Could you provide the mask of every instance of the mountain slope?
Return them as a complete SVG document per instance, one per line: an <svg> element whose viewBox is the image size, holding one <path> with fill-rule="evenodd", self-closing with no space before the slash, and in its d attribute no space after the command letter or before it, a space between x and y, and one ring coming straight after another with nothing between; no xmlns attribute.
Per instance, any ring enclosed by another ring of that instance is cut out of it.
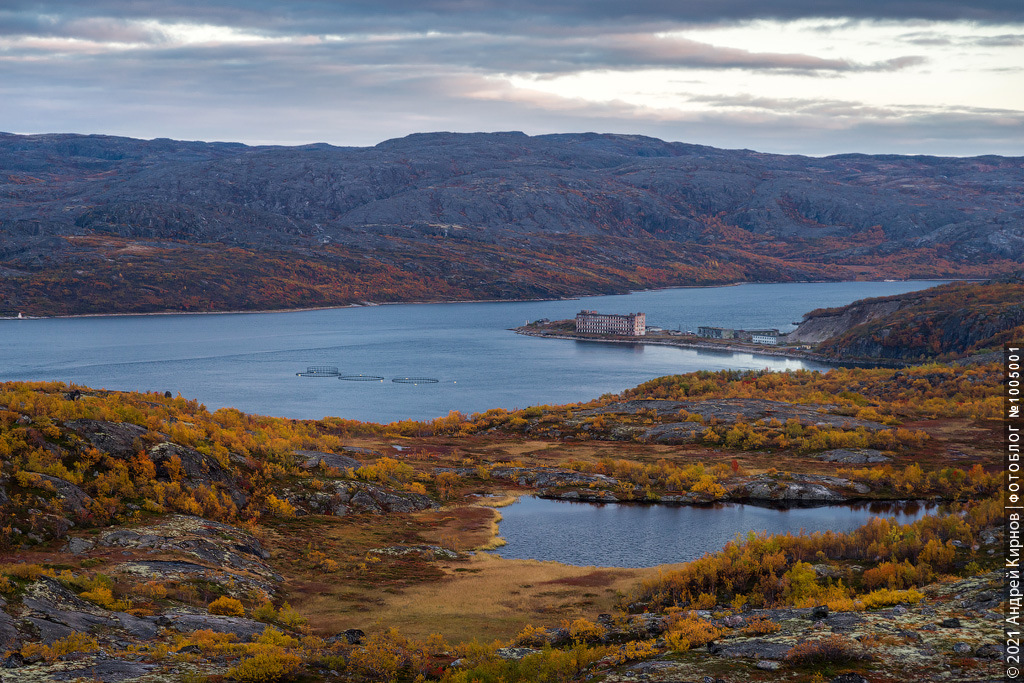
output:
<svg viewBox="0 0 1024 683"><path fill-rule="evenodd" d="M313 145L289 148L72 135L0 136L0 269L7 306L42 313L346 304L354 301L561 296L655 286L714 283L741 280L837 279L862 277L987 275L1013 269L1024 261L1024 200L1016 190L1024 181L1022 159L989 156L968 159L846 155L818 159L703 147L634 136L588 134L529 136L519 133L469 134L417 134L363 149ZM280 275L280 263L288 270L336 272L352 286L333 286L319 274L309 283ZM166 286L147 293L145 280L169 278ZM296 289L281 301L259 292ZM201 293L193 302L178 293L186 289ZM107 300L99 292L109 289L124 294ZM155 253L159 264L147 264L142 256ZM144 274L125 273L141 263Z"/></svg>
<svg viewBox="0 0 1024 683"><path fill-rule="evenodd" d="M1024 339L1024 278L1019 274L984 283L953 283L917 292L858 301L843 307L817 310L806 314L798 329L790 335L790 340L820 342L818 350L831 357L912 360L957 358L988 350L996 350L1003 344Z"/></svg>

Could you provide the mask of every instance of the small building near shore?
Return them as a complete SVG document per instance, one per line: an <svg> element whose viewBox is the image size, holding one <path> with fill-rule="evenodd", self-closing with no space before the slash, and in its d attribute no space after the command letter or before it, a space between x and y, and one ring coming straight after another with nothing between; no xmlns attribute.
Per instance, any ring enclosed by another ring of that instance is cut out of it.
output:
<svg viewBox="0 0 1024 683"><path fill-rule="evenodd" d="M698 329L697 336L712 339L734 339L736 331L731 328L725 328L704 326L700 326Z"/></svg>
<svg viewBox="0 0 1024 683"><path fill-rule="evenodd" d="M751 335L751 341L756 344L774 345L778 344L778 335L772 334L766 334L756 333Z"/></svg>
<svg viewBox="0 0 1024 683"><path fill-rule="evenodd" d="M644 336L646 332L646 320L645 313L640 312L623 315L615 314L601 314L595 311L582 310L576 316L576 333L607 334L630 336Z"/></svg>

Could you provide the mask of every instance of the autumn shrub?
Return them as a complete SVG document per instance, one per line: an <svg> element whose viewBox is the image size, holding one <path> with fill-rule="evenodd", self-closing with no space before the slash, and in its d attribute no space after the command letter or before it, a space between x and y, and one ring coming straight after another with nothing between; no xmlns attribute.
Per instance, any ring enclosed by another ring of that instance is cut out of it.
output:
<svg viewBox="0 0 1024 683"><path fill-rule="evenodd" d="M277 498L274 494L269 494L266 499L266 506L268 511L274 515L287 518L295 516L296 508L287 500Z"/></svg>
<svg viewBox="0 0 1024 683"><path fill-rule="evenodd" d="M539 647L543 645L548 641L546 629L527 625L517 634L513 640L514 644L520 646Z"/></svg>
<svg viewBox="0 0 1024 683"><path fill-rule="evenodd" d="M660 653L659 649L655 644L655 640L639 640L635 641L631 641L621 646L611 657L612 661L617 664L645 659L656 655Z"/></svg>
<svg viewBox="0 0 1024 683"><path fill-rule="evenodd" d="M238 636L233 633L220 633L207 629L201 629L185 634L177 634L174 638L174 652L192 645L205 655L220 655L239 652L243 646L237 642Z"/></svg>
<svg viewBox="0 0 1024 683"><path fill-rule="evenodd" d="M228 677L242 683L272 683L290 676L298 671L301 665L301 660L299 656L288 652L279 646L264 644L258 644L251 647L251 654L226 672Z"/></svg>
<svg viewBox="0 0 1024 683"><path fill-rule="evenodd" d="M349 657L349 665L356 671L372 680L395 680L400 670L423 668L425 653L416 649L409 641L398 633L397 629L392 628L387 631L375 633L368 637L363 645L353 650Z"/></svg>
<svg viewBox="0 0 1024 683"><path fill-rule="evenodd" d="M839 664L854 661L870 659L870 657L860 644L848 637L836 634L823 638L801 642L791 648L785 655L785 661L796 666L816 666L832 664Z"/></svg>
<svg viewBox="0 0 1024 683"><path fill-rule="evenodd" d="M755 616L748 619L741 630L742 635L747 636L761 636L775 633L781 630L781 625L764 616Z"/></svg>
<svg viewBox="0 0 1024 683"><path fill-rule="evenodd" d="M276 618L277 622L290 629L297 629L307 623L307 620L303 617L295 610L291 606L288 602L284 602L278 611Z"/></svg>
<svg viewBox="0 0 1024 683"><path fill-rule="evenodd" d="M668 629L664 636L668 646L675 651L684 651L707 644L719 638L724 634L723 630L713 625L710 621L690 613L685 616L676 615L670 619Z"/></svg>
<svg viewBox="0 0 1024 683"><path fill-rule="evenodd" d="M870 609L895 605L903 603L915 604L924 598L924 595L919 591L915 589L902 590L880 589L871 592L861 597L866 608Z"/></svg>
<svg viewBox="0 0 1024 683"><path fill-rule="evenodd" d="M271 622L277 619L278 613L271 601L266 601L252 609L251 615L253 619L264 622Z"/></svg>
<svg viewBox="0 0 1024 683"><path fill-rule="evenodd" d="M42 659L51 662L70 654L94 652L100 648L96 639L83 633L74 633L64 638L58 639L48 646L40 643L27 643L22 646L21 651L22 656L29 660Z"/></svg>
<svg viewBox="0 0 1024 683"><path fill-rule="evenodd" d="M594 623L584 618L580 618L568 623L562 625L568 630L570 635L574 642L595 642L600 640L604 637L606 630L603 626Z"/></svg>
<svg viewBox="0 0 1024 683"><path fill-rule="evenodd" d="M208 604L208 611L212 614L226 616L242 617L246 614L242 603L237 599L225 596L222 596Z"/></svg>

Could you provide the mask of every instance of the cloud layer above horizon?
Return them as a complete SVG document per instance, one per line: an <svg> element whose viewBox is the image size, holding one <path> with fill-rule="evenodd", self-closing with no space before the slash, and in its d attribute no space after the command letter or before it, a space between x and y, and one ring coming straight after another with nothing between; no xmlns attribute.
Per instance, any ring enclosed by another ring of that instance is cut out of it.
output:
<svg viewBox="0 0 1024 683"><path fill-rule="evenodd" d="M242 0L11 1L0 7L0 129L17 133L78 132L276 144L367 145L413 132L522 130L530 134L591 131L646 134L669 140L785 153L828 154L841 152L1024 155L1024 5L1017 0L927 1L750 0L515 2L476 0L355 2Z"/></svg>

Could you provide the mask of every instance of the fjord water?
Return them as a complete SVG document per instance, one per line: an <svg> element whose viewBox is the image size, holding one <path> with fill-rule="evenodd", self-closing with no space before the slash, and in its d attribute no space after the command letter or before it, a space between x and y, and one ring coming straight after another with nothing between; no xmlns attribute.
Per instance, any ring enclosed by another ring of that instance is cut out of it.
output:
<svg viewBox="0 0 1024 683"><path fill-rule="evenodd" d="M700 507L633 504L593 504L524 497L501 510L500 535L508 544L493 552L507 559L534 559L578 566L645 567L690 561L719 550L738 534L744 536L749 532L787 533L826 531L844 532L857 528L874 516L892 517L903 524L939 510L939 505L913 501L893 503L887 502L780 509L733 503L724 503Z"/></svg>
<svg viewBox="0 0 1024 683"><path fill-rule="evenodd" d="M590 400L608 392L617 392L658 376L700 370L825 368L818 364L770 356L637 345L541 339L514 334L507 329L539 318L566 319L583 308L612 313L646 312L649 325L694 330L701 325L788 330L806 312L819 307L844 305L858 299L925 289L939 281L749 284L728 287L671 289L561 301L394 305L273 313L95 317L0 321L0 380L56 380L107 389L171 392L204 403L208 408L233 407L247 412L294 418L340 417L375 422L434 418L455 410L470 413L497 407L512 408ZM309 365L335 365L346 375L383 375L384 382L353 382L295 376ZM411 376L439 379L437 384L395 384L390 379Z"/></svg>

